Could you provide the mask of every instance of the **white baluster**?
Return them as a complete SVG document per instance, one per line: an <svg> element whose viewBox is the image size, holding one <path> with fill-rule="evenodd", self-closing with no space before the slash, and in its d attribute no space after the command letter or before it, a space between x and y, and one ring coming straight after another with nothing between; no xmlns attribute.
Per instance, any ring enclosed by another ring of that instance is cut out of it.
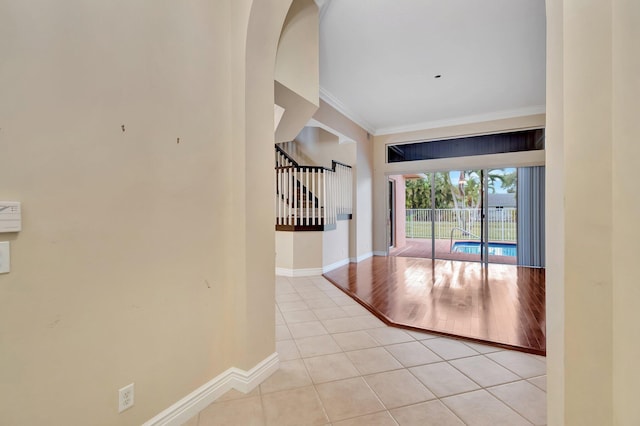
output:
<svg viewBox="0 0 640 426"><path fill-rule="evenodd" d="M311 185L312 197L316 197L316 176L315 169L311 169ZM313 198L312 199L312 214L311 223L316 226L316 208Z"/></svg>
<svg viewBox="0 0 640 426"><path fill-rule="evenodd" d="M309 202L311 199L311 194L309 191L309 171L308 167L305 171L305 179L307 183L305 186L305 190L307 194L306 198L307 210L307 216L305 219L305 223L308 225L312 224L309 220Z"/></svg>

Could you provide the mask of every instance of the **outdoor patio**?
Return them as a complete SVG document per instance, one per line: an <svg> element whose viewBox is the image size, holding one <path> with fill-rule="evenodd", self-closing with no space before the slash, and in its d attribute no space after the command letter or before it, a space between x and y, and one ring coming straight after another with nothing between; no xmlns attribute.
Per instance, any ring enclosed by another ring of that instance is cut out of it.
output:
<svg viewBox="0 0 640 426"><path fill-rule="evenodd" d="M389 256L421 258L432 259L432 246L431 239L421 238L406 238L406 244L401 247L395 247L389 250ZM447 239L435 239L436 259L467 261L480 261L480 255L476 254L450 252L451 240ZM514 256L505 256L489 255L489 262L493 263L508 264L516 264L518 259ZM470 240L453 240L453 243L468 241Z"/></svg>

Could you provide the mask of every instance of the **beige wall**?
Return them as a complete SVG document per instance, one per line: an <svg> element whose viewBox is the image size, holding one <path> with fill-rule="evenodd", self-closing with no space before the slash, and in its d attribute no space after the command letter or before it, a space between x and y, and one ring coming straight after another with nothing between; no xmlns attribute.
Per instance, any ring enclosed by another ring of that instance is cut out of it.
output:
<svg viewBox="0 0 640 426"><path fill-rule="evenodd" d="M548 45L553 46L548 55L548 82L551 95L548 99L548 177L557 184L549 186L547 219L551 222L547 238L553 262L548 265L547 281L549 400L549 425L640 425L640 410L637 403L637 387L640 377L637 361L640 357L638 299L640 292L635 268L636 246L640 233L633 224L640 215L640 204L631 196L640 152L636 140L640 127L636 116L640 106L640 63L637 53L640 18L640 6L637 2L611 0L598 2L548 2Z"/></svg>
<svg viewBox="0 0 640 426"><path fill-rule="evenodd" d="M140 424L232 366L248 369L274 351L273 274L274 239L272 182L268 179L247 181L245 169L267 177L273 174L273 74L276 45L289 2L201 1L162 3L157 2L11 1L0 2L2 68L0 82L0 198L23 202L23 232L0 236L12 242L12 272L0 277L0 424L15 425L54 424ZM133 381L136 385L136 406L117 415L117 389Z"/></svg>
<svg viewBox="0 0 640 426"><path fill-rule="evenodd" d="M287 142L293 140L318 108L319 98L319 19L318 8L313 0L294 0L289 10L280 36L275 69L275 95L276 103L286 109L281 122L276 131L276 142Z"/></svg>
<svg viewBox="0 0 640 426"><path fill-rule="evenodd" d="M345 141L355 142L356 148L354 170L354 192L353 219L350 226L350 244L349 255L352 262L370 256L372 249L372 179L373 157L372 145L369 134L361 127L343 115L321 99L319 108L312 117L315 121L328 128L335 134Z"/></svg>
<svg viewBox="0 0 640 426"><path fill-rule="evenodd" d="M298 93L277 81L274 82L275 99L275 103L283 108L284 112L280 122L276 129L275 136L275 143L288 142L294 140L296 136L307 123L313 114L318 109L317 100L313 102L307 100Z"/></svg>
<svg viewBox="0 0 640 426"><path fill-rule="evenodd" d="M349 165L355 165L356 161L356 150L357 146L355 142L339 143L339 137L319 127L305 127L296 137L297 145L304 155L312 159L315 165L327 167L331 167L333 160Z"/></svg>
<svg viewBox="0 0 640 426"><path fill-rule="evenodd" d="M564 314L565 310L564 273L564 226L565 209L564 202L565 186L563 172L564 157L563 138L563 56L562 31L563 9L562 2L546 1L547 19L547 49L546 106L547 122L545 130L545 150L546 154L545 169L546 176L545 201L546 208L545 217L545 240L546 284L547 374L547 424L557 426L564 425L565 386L564 365Z"/></svg>
<svg viewBox="0 0 640 426"><path fill-rule="evenodd" d="M334 269L336 265L349 262L349 220L338 220L336 224L336 229L329 231L323 233L323 249L322 264L323 270Z"/></svg>
<svg viewBox="0 0 640 426"><path fill-rule="evenodd" d="M386 164L386 145L390 144L417 141L424 141L519 130L544 127L545 123L544 113L536 115L447 127L427 129L411 132L374 136L373 141L373 249L376 254L385 254L388 248L386 231L387 211L387 176L397 174L409 174L456 169L464 169L490 167L523 167L544 164L544 151L536 151L465 157L395 163Z"/></svg>
<svg viewBox="0 0 640 426"><path fill-rule="evenodd" d="M276 231L276 267L281 268L283 275L299 274L303 274L303 270L308 270L313 269L317 272L322 270L323 262L323 234L326 232L308 231L299 231L295 232L283 231Z"/></svg>
<svg viewBox="0 0 640 426"><path fill-rule="evenodd" d="M276 231L276 268L279 273L285 275L317 275L328 268L340 263L348 263L349 235L349 220L338 220L335 229L323 232L315 231L298 231L294 232L284 231Z"/></svg>
<svg viewBox="0 0 640 426"><path fill-rule="evenodd" d="M280 37L275 70L275 80L317 106L319 99L319 57L318 53L319 45L319 19L318 8L313 0L294 0L288 12Z"/></svg>
<svg viewBox="0 0 640 426"><path fill-rule="evenodd" d="M639 136L640 132L640 121L637 116L640 109L640 56L637 52L640 41L640 1L613 1L613 76L612 80L613 100L612 104L613 128L612 160L613 164L612 212L613 280L613 395L614 425L640 424L640 406L637 399L637 386L640 381L640 370L636 361L640 359L640 316L637 305L640 295L640 289L636 265L640 232L634 225L640 216L640 199L634 195L640 154Z"/></svg>

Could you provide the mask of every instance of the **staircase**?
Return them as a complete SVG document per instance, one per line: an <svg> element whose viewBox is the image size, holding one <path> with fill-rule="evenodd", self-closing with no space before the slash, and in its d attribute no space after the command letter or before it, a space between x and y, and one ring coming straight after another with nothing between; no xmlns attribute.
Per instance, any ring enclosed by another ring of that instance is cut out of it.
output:
<svg viewBox="0 0 640 426"><path fill-rule="evenodd" d="M275 161L276 231L322 231L335 229L337 220L352 218L352 195L353 179L351 166L333 160L331 167L301 165L280 146L275 145Z"/></svg>

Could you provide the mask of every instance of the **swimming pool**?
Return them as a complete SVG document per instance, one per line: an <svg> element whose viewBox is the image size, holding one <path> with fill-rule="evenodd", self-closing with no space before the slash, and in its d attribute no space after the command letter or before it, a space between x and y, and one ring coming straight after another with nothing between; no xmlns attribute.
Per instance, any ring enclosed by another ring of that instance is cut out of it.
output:
<svg viewBox="0 0 640 426"><path fill-rule="evenodd" d="M488 247L489 255L504 256L511 256L515 257L517 254L516 243L501 243L489 242ZM472 254L481 254L481 246L480 242L466 241L464 242L455 242L452 247L452 252Z"/></svg>

